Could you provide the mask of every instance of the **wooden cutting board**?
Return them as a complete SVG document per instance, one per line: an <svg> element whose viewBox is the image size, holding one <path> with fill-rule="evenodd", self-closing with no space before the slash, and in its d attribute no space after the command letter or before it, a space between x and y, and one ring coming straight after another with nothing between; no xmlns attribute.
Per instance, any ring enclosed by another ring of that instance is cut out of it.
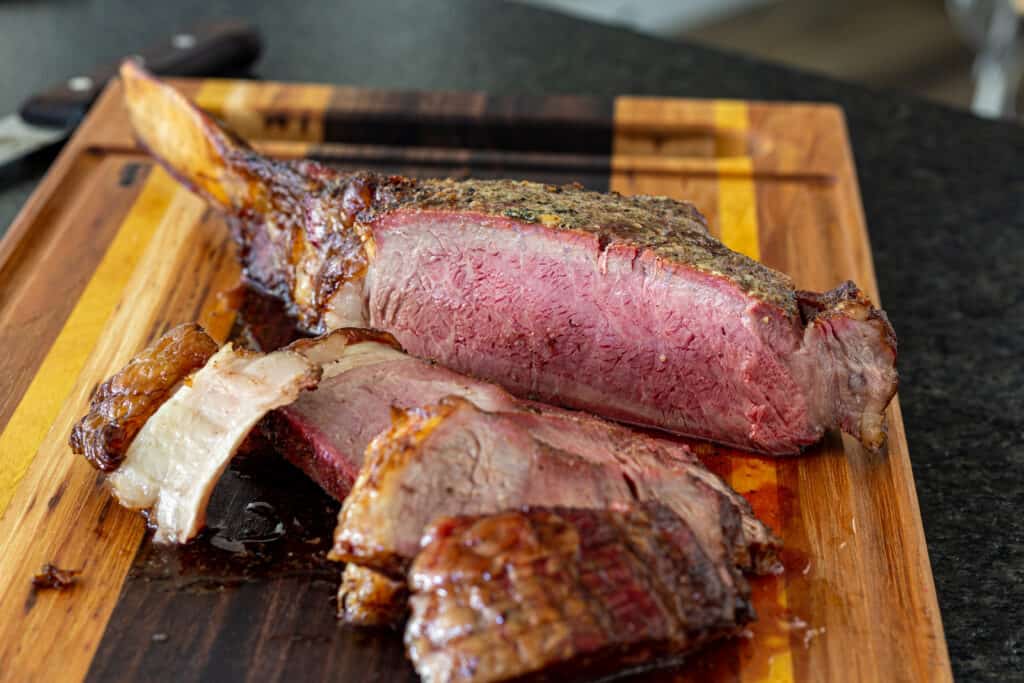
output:
<svg viewBox="0 0 1024 683"><path fill-rule="evenodd" d="M333 618L338 569L323 559L337 506L273 455L252 458L230 470L214 496L208 535L192 548L154 551L141 518L113 504L96 472L66 447L69 430L96 385L169 325L196 319L223 340L235 321L239 268L223 222L140 153L131 137L118 83L96 105L0 244L0 545L0 678L7 680L242 679L414 680L396 633L349 630ZM376 92L340 87L207 80L178 82L181 88L265 151L285 157L313 156L345 168L369 168L406 174L527 178L556 183L576 181L594 189L666 195L693 200L725 243L791 275L801 288L824 290L852 278L878 302L869 244L842 113L836 106L653 98L493 97L480 94ZM700 445L701 456L747 498L784 540L786 573L752 582L759 620L744 636L714 647L682 668L635 678L662 681L937 681L952 679L897 400L888 412L890 443L887 455L871 456L849 437L832 434L803 458L769 460ZM30 579L46 563L81 572L66 590L34 590Z"/></svg>

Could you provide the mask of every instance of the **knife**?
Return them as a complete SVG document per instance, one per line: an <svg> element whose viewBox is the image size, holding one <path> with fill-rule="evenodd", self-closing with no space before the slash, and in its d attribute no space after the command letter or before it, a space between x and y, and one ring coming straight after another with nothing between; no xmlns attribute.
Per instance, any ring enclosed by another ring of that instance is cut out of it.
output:
<svg viewBox="0 0 1024 683"><path fill-rule="evenodd" d="M106 84L117 75L119 62L69 78L66 82L31 97L23 103L18 112L0 118L0 167L66 139L83 118ZM175 34L163 42L129 57L139 60L151 72L165 76L207 76L240 71L252 64L260 54L262 42L257 30L247 23L235 20L226 20L197 26L192 30Z"/></svg>

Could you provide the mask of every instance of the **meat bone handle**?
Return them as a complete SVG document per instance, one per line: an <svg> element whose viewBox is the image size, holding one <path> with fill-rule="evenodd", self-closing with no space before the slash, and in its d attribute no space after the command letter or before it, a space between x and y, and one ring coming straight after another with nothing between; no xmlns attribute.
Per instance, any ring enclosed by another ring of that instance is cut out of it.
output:
<svg viewBox="0 0 1024 683"><path fill-rule="evenodd" d="M164 76L207 76L235 72L251 65L259 56L262 46L261 37L253 26L239 20L225 20L196 26L192 30L174 34L161 43L129 57L139 59L151 72ZM86 73L76 75L60 85L31 97L21 106L19 113L26 123L54 127L72 127L82 119L107 82L115 77L119 64L110 64Z"/></svg>

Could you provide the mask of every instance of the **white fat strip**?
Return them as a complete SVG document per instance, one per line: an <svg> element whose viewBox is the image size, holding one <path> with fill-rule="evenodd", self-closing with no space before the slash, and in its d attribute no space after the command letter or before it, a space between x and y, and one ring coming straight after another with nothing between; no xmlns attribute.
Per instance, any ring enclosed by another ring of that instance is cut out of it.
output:
<svg viewBox="0 0 1024 683"><path fill-rule="evenodd" d="M323 379L327 379L356 368L386 362L405 361L409 359L408 355L386 344L375 342L367 341L349 345L339 354L335 355L331 360L324 359L320 360L323 366Z"/></svg>
<svg viewBox="0 0 1024 683"><path fill-rule="evenodd" d="M150 510L150 522L155 528L154 541L160 543L183 543L195 536L203 526L209 497L230 460L250 430L269 411L293 402L302 390L313 387L319 379L319 366L300 354L288 349L263 355L237 351L230 343L224 346L147 421L132 443L121 466L107 478L112 492L125 507Z"/></svg>

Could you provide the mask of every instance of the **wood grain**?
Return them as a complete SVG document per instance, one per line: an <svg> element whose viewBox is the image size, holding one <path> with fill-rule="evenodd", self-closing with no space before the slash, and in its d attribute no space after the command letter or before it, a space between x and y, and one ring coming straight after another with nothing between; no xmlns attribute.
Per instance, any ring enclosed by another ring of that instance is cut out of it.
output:
<svg viewBox="0 0 1024 683"><path fill-rule="evenodd" d="M233 324L238 265L223 222L143 157L132 141L116 84L105 93L0 245L0 333L10 342L0 364L5 389L0 407L0 680L246 679L415 680L395 634L353 631L334 623L332 599L338 568L322 560L336 505L270 454L235 464L214 495L210 518L214 530L191 548L157 552L144 539L142 520L112 504L94 471L65 446L70 425L81 414L92 388L155 335L178 321L197 319L223 339ZM222 81L181 81L183 89L265 151L283 157L315 156L339 166L427 176L523 177L548 182L579 180L591 188L675 196L696 202L725 243L792 275L799 286L822 290L850 277L877 298L871 255L842 113L831 106L642 98L508 98L469 93L380 93L349 88ZM890 444L887 456L868 455L851 439L834 434L802 458L772 461L698 443L696 449L709 466L732 483L784 539L786 573L752 582L759 620L745 637L717 645L685 667L632 679L666 681L919 681L951 678L897 401L889 411ZM226 541L260 523L250 511L252 502L266 503L289 531L282 539L250 546L243 556L224 550ZM33 592L28 581L45 561L84 571L69 591Z"/></svg>
<svg viewBox="0 0 1024 683"><path fill-rule="evenodd" d="M75 239L89 238L91 223L84 220L81 204L104 199L94 191L115 183L135 186L135 198L127 215L119 214L116 201L102 215L115 229L94 231L91 238L111 237L99 260L91 263L70 252L59 268L39 269L50 277L66 276L80 263L90 277L68 318L55 325L50 347L0 435L3 469L0 490L4 512L0 520L0 594L1 676L17 673L16 679L83 678L144 532L142 519L115 506L102 489L97 473L69 452L66 437L99 379L124 364L138 349L173 323L201 318L213 334L225 339L234 317L222 311L214 287L231 288L238 280L238 266L218 224L202 220L207 211L201 201L185 192L161 170L149 171L150 164L114 155L98 164L94 172L97 187L75 195L56 194L53 203L68 201L62 216L81 232ZM70 590L36 593L29 580L45 562L82 571L81 578ZM58 221L42 254L60 253L66 235ZM197 287L181 288L172 286L182 273L196 275ZM33 294L39 305L48 299L48 290L29 290L17 303L25 304ZM84 153L79 140L61 154ZM16 318L21 306L3 311Z"/></svg>
<svg viewBox="0 0 1024 683"><path fill-rule="evenodd" d="M760 620L753 629L754 637L738 645L741 666L734 680L947 680L951 678L933 582L925 569L929 566L898 403L889 410L890 446L886 457L870 456L849 436L832 435L801 459L767 461L721 450L730 482L749 498L760 517L774 521L785 545L787 570L782 580L754 581ZM714 102L700 115L715 122L716 153L713 159L688 159L683 188L678 175L628 157L613 159L612 190L692 197L708 216L713 229L728 245L790 274L801 288L823 290L851 278L878 300L865 225L841 112L835 107ZM674 100L638 98L619 101L615 119L634 137L644 130L687 130L697 116ZM735 653L717 651L714 656L732 657ZM799 130L802 145L792 138Z"/></svg>

